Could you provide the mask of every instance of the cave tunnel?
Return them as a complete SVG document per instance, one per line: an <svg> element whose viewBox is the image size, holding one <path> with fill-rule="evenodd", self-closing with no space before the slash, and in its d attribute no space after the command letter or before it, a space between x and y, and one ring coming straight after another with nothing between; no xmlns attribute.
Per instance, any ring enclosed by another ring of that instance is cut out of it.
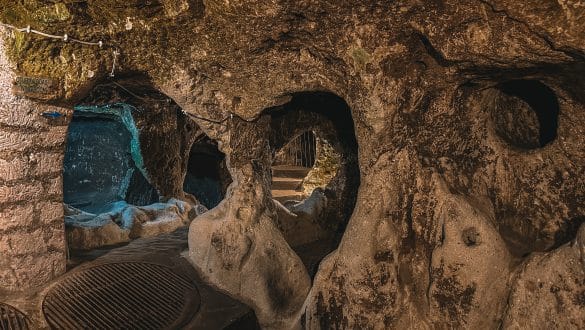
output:
<svg viewBox="0 0 585 330"><path fill-rule="evenodd" d="M219 151L217 143L205 135L196 123L171 100L153 87L142 76L119 79L115 84L106 83L98 86L76 106L68 129L63 168L63 184L66 237L68 248L67 269L72 270L97 258L115 262L104 265L99 262L88 270L78 273L70 271L60 285L49 292L43 303L43 310L50 328L83 328L87 322L98 328L146 328L152 328L152 324L160 324L162 328L180 328L190 322L198 322L198 306L208 304L200 299L199 290L218 308L227 310L228 320L203 313L203 317L213 329L228 326L258 328L254 312L247 306L209 288L202 288L182 279L193 277L185 260L175 254L187 246L189 224L198 216L217 205L224 197L228 186L232 181L225 162L225 155ZM145 291L154 302L151 308L130 308L136 295L144 295ZM77 292L79 280L91 282L97 289L81 296L69 292ZM64 307L58 297L67 294L71 303ZM113 301L107 300L116 292L126 293ZM177 302L161 311L159 305ZM132 277L134 284L128 285L128 277ZM85 305L85 301L92 301L92 306Z"/></svg>
<svg viewBox="0 0 585 330"><path fill-rule="evenodd" d="M183 186L184 191L194 196L197 200L210 209L216 206L224 198L227 188L232 181L225 162L225 155L219 151L216 143L204 135L194 142L190 150L185 179Z"/></svg>
<svg viewBox="0 0 585 330"><path fill-rule="evenodd" d="M65 210L65 220L69 246L77 250L90 249L127 242L139 237L148 237L186 227L196 216L215 206L223 199L231 178L225 164L224 155L217 149L217 144L206 136L192 119L172 100L156 90L144 76L131 75L121 78L114 83L99 84L74 109L74 114L68 130L63 169L63 186Z"/></svg>
<svg viewBox="0 0 585 330"><path fill-rule="evenodd" d="M585 329L585 0L398 1L58 0L4 0L0 6L0 329L258 329L515 329Z"/></svg>
<svg viewBox="0 0 585 330"><path fill-rule="evenodd" d="M322 258L336 248L342 237L355 205L360 181L360 175L358 163L358 147L351 110L343 99L331 93L323 92L303 92L293 94L290 102L278 107L267 109L265 113L271 116L271 144L273 155L271 191L275 200L298 217L292 220L281 214L279 219L285 238L305 263L311 275L314 275Z"/></svg>

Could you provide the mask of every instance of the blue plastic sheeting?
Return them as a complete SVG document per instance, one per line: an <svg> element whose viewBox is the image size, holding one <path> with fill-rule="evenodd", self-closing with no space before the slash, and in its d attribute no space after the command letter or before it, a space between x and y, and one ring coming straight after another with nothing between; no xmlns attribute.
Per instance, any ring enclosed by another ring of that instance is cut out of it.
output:
<svg viewBox="0 0 585 330"><path fill-rule="evenodd" d="M108 211L109 204L121 201L126 201L138 205L145 205L158 201L158 196L153 188L144 176L144 162L140 151L139 134L132 116L133 107L126 104L117 104L108 106L79 106L75 108L74 117L69 127L64 164L64 201L72 206L87 212L100 214Z"/></svg>

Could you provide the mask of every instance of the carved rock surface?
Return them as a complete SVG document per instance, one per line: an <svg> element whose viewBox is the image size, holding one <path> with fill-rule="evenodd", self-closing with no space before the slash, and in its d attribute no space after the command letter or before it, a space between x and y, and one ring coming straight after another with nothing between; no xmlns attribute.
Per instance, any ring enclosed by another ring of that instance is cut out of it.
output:
<svg viewBox="0 0 585 330"><path fill-rule="evenodd" d="M250 305L264 328L331 328L540 327L583 328L583 236L577 232L585 216L585 7L581 1L532 0L348 1L282 0L56 1L69 15L55 15L43 0L18 1L0 0L0 21L88 41L104 40L104 48L46 39L2 28L0 75L0 174L0 245L9 253L0 255L0 284L11 290L24 283L40 284L64 271L65 259L60 210L36 206L46 202L60 205L59 171L66 120L59 126L38 116L36 111L60 111L84 98L96 84L139 74L186 112L208 137L218 142L233 180L223 202L191 223L189 259L207 282ZM354 129L340 129L336 133L356 140L355 171L346 185L358 192L354 197L343 195L349 221L341 221L339 247L322 261L313 282L278 228L277 212L270 195L270 163L276 144L271 111L297 101L299 95L333 95L347 104ZM16 76L56 80L58 89L43 95L46 105L13 96L11 89ZM30 256L7 239L25 243L26 232L43 238ZM39 268L32 265L51 265L49 274L39 279ZM174 169L167 174L174 188L181 181ZM158 123L150 118L143 125L156 131ZM182 193L169 188L168 198ZM38 191L51 191L47 200Z"/></svg>
<svg viewBox="0 0 585 330"><path fill-rule="evenodd" d="M534 255L523 264L515 281L510 296L509 305L505 315L503 326L510 329L560 327L581 328L585 327L585 319L582 317L585 309L585 262L583 246L585 239L585 225L581 225L579 233L575 240L553 251Z"/></svg>

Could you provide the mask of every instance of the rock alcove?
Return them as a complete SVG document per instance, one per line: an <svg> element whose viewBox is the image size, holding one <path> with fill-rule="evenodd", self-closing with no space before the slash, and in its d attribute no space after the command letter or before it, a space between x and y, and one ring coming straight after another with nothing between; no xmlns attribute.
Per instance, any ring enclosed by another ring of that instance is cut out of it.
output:
<svg viewBox="0 0 585 330"><path fill-rule="evenodd" d="M351 112L346 102L341 98L331 93L317 92L294 93L291 100L284 105L266 110L264 115L270 117L270 143L273 155L272 168L272 196L277 202L277 223L289 245L297 252L307 267L310 274L314 275L322 258L333 250L338 245L353 210L359 185L359 169L357 165L357 148Z"/></svg>
<svg viewBox="0 0 585 330"><path fill-rule="evenodd" d="M145 78L138 75L116 80L112 83L99 85L75 107L67 136L63 169L63 194L68 245L70 249L88 249L128 242L139 237L149 237L170 232L188 225L196 215L216 206L223 198L227 187L231 181L224 162L224 156L217 147L181 110L174 102L151 86ZM165 180L164 172L170 172L177 177L172 180ZM155 130L147 126L153 122L161 123ZM180 177L185 177L182 185Z"/></svg>
<svg viewBox="0 0 585 330"><path fill-rule="evenodd" d="M183 185L183 190L192 195L202 204L209 209L215 207L225 196L227 188L232 181L225 162L225 155L218 150L217 144L204 135L201 135L192 145L189 155L189 159L186 170L185 179Z"/></svg>
<svg viewBox="0 0 585 330"><path fill-rule="evenodd" d="M497 133L510 145L523 149L533 149L545 147L556 139L558 127L559 106L556 94L544 84L536 80L510 80L497 85L496 89L499 93L495 98L496 104L493 115Z"/></svg>

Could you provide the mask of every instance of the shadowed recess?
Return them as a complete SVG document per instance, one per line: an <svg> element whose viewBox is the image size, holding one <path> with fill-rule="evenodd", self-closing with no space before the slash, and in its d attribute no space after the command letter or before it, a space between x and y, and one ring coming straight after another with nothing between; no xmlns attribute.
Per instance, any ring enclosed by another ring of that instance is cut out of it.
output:
<svg viewBox="0 0 585 330"><path fill-rule="evenodd" d="M214 208L224 198L227 188L232 181L225 162L225 155L217 148L217 143L204 136L193 143L190 151L186 174L183 186L184 191L195 196L197 200L208 208Z"/></svg>
<svg viewBox="0 0 585 330"><path fill-rule="evenodd" d="M543 147L555 140L557 136L559 110L559 106L557 98L553 90L539 81L535 80L511 80L500 84L496 87L507 96L503 98L502 107L495 115L498 123L498 133L508 142L518 147L529 149Z"/></svg>

